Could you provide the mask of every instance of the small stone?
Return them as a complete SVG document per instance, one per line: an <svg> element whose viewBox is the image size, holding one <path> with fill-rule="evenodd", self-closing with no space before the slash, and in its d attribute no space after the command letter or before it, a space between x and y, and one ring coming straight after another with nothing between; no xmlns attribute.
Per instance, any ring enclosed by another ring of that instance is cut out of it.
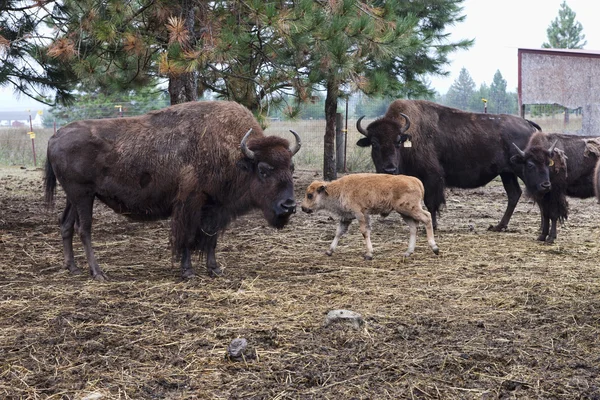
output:
<svg viewBox="0 0 600 400"><path fill-rule="evenodd" d="M242 338L235 338L229 345L227 350L230 358L234 360L241 359L248 345L247 339Z"/></svg>
<svg viewBox="0 0 600 400"><path fill-rule="evenodd" d="M360 314L350 310L339 309L337 310L333 310L328 313L325 319L325 325L326 327L334 323L347 323L356 329L360 329L364 324L364 320Z"/></svg>

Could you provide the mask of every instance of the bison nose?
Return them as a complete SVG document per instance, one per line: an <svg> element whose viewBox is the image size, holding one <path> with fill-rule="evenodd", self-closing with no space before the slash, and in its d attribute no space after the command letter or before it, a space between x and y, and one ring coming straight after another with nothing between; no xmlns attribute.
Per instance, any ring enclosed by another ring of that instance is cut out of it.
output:
<svg viewBox="0 0 600 400"><path fill-rule="evenodd" d="M544 181L546 182L542 182L540 185L543 190L547 191L551 190L551 183L548 181Z"/></svg>
<svg viewBox="0 0 600 400"><path fill-rule="evenodd" d="M396 172L396 168L394 167L387 167L383 169L386 174L395 174Z"/></svg>
<svg viewBox="0 0 600 400"><path fill-rule="evenodd" d="M294 199L289 198L279 204L280 208L281 209L282 209L284 214L291 214L296 212L296 203Z"/></svg>

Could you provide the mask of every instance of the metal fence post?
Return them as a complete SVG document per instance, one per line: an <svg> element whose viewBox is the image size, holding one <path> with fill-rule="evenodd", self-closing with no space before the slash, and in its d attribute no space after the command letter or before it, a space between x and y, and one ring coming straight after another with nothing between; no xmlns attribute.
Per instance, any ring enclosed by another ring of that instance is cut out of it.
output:
<svg viewBox="0 0 600 400"><path fill-rule="evenodd" d="M345 160L345 150L344 152L345 144L345 140L344 135L342 129L342 113L336 113L336 166L337 172L344 172Z"/></svg>

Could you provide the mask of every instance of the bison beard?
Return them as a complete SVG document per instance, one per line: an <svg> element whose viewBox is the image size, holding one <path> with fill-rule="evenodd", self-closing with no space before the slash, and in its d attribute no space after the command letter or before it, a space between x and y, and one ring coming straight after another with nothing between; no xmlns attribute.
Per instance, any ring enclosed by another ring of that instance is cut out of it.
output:
<svg viewBox="0 0 600 400"><path fill-rule="evenodd" d="M66 194L66 205L60 221L65 258L65 267L73 273L80 273L74 261L72 239L76 225L84 246L91 274L97 280L107 279L95 258L91 243L92 204L96 197L115 211L135 220L154 220L172 217L171 244L173 253L181 261L182 277L188 278L194 275L191 263L191 252L196 251L205 254L208 273L217 275L222 273L214 257L218 237L233 219L253 209L260 209L271 226L283 228L295 210L292 174L292 157L300 148L300 139L295 132L296 143L291 149L287 140L272 136L266 137L249 110L234 102L189 102L135 117L74 122L60 129L49 141L45 181L47 202L51 205L58 180Z"/></svg>

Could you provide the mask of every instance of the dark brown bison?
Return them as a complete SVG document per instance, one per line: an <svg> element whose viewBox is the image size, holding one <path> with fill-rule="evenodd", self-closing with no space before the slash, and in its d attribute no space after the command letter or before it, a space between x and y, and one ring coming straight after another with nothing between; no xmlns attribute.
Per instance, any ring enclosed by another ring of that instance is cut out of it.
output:
<svg viewBox="0 0 600 400"><path fill-rule="evenodd" d="M553 243L557 236L557 222L567 219L568 215L568 203L566 196L585 198L594 196L594 172L600 150L600 138L537 132L531 137L524 151L515 144L518 153L510 160L522 170L521 176L526 187L527 192L540 208L541 218L541 233L537 240Z"/></svg>
<svg viewBox="0 0 600 400"><path fill-rule="evenodd" d="M594 189L595 193L598 203L600 203L600 159L599 159L596 165L594 175Z"/></svg>
<svg viewBox="0 0 600 400"><path fill-rule="evenodd" d="M425 189L425 205L431 213L434 227L437 227L437 214L445 201L444 193L445 187L472 188L483 186L499 175L508 197L508 204L501 221L490 229L499 231L507 228L510 219L522 192L510 157L517 153L511 142L524 147L532 133L541 128L537 124L516 116L466 112L427 101L417 100L397 100L392 102L384 116L368 125L366 129L361 127L362 116L357 122L357 129L366 137L358 140L357 145L363 147L371 146L372 159L378 173L401 174L416 176L423 182Z"/></svg>
<svg viewBox="0 0 600 400"><path fill-rule="evenodd" d="M74 274L80 272L74 262L72 240L75 227L83 243L91 275L98 280L106 279L95 258L91 243L92 208L96 197L116 212L135 220L157 220L171 217L171 244L174 255L181 261L182 277L188 278L194 275L191 263L191 253L196 250L205 255L209 274L219 275L221 271L215 257L217 238L233 219L253 209L260 209L268 223L276 228L284 228L295 208L292 174L292 156L300 149L300 139L294 131L295 143L291 148L288 141L280 137L266 136L249 110L234 102L209 101L184 103L136 117L74 122L58 130L48 143L45 183L46 201L52 204L57 179L66 194L66 207L60 219L60 229L64 247L65 267Z"/></svg>

